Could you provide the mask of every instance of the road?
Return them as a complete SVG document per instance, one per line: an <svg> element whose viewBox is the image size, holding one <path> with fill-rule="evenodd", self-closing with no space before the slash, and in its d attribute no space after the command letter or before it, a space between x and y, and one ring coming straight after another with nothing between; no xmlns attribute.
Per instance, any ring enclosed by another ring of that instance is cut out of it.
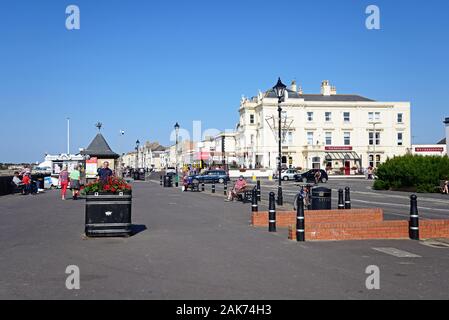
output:
<svg viewBox="0 0 449 320"><path fill-rule="evenodd" d="M133 221L140 232L131 238L121 239L84 239L82 234L84 225L84 201L60 201L56 190L35 196L10 195L0 198L0 299L390 299L449 299L449 247L430 247L429 243L409 241L308 242L301 244L287 240L286 230L274 234L249 226L250 215L248 206L240 203L225 203L222 198L205 193L183 193L178 189L160 187L157 182L135 182L134 186ZM65 271L68 265L77 265L80 270L81 289L69 291L65 286L66 276ZM380 290L366 289L367 267L372 265L380 267Z"/></svg>

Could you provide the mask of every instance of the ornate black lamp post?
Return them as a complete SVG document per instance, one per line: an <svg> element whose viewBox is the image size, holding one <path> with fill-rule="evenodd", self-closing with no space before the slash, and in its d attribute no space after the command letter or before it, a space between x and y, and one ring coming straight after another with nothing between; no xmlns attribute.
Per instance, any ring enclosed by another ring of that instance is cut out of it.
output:
<svg viewBox="0 0 449 320"><path fill-rule="evenodd" d="M277 84L273 87L273 91L274 91L278 99L278 118L279 116L278 123L278 151L279 155L278 160L278 197L277 201L278 205L283 206L282 181L282 125L282 109L281 104L284 100L285 91L287 87L282 82L279 77Z"/></svg>
<svg viewBox="0 0 449 320"><path fill-rule="evenodd" d="M139 153L140 141L138 140L137 139L136 144L136 169L138 169L139 165Z"/></svg>
<svg viewBox="0 0 449 320"><path fill-rule="evenodd" d="M180 125L179 126L178 122L177 122L174 127L176 132L176 144L175 159L176 169L175 184L177 188L179 185L179 179L178 172L179 168L178 167L178 141Z"/></svg>

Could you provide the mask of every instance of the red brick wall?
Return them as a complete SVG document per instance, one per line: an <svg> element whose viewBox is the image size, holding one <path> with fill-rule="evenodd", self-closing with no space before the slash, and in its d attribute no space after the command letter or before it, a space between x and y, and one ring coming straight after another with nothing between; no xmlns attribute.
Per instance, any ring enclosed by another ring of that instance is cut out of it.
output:
<svg viewBox="0 0 449 320"><path fill-rule="evenodd" d="M343 223L325 223L321 224L307 223L305 227L306 231L306 241L331 241L354 240L381 239L409 239L408 221L384 221L380 222L359 222L355 223L351 222ZM289 226L289 239L296 240L296 226Z"/></svg>
<svg viewBox="0 0 449 320"><path fill-rule="evenodd" d="M305 211L305 217L306 223L321 223L344 222L379 222L383 221L383 209L362 209L340 210ZM296 225L296 212L292 211L279 211L276 216L276 224L278 228L287 228L291 225ZM258 212L256 213L252 213L251 224L256 227L268 227L268 212Z"/></svg>
<svg viewBox="0 0 449 320"><path fill-rule="evenodd" d="M420 220L420 239L442 238L449 238L449 220Z"/></svg>

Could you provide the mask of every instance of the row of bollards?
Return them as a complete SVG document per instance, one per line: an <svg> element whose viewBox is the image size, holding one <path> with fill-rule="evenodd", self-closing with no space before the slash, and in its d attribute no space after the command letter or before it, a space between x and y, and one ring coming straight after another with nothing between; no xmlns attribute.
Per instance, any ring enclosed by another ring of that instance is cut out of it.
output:
<svg viewBox="0 0 449 320"><path fill-rule="evenodd" d="M410 240L420 240L419 223L419 215L417 199L417 195L412 195L410 198L410 210L409 233ZM305 222L304 203L304 199L300 194L297 199L296 238L298 242L305 242ZM276 232L276 204L275 193L271 192L269 196L269 212L268 216L269 222L269 232ZM351 209L350 194L349 188L346 188L346 192L344 205L343 209ZM258 211L257 199L254 199L257 193L254 189L253 194L253 213ZM343 199L343 190L339 190L339 210Z"/></svg>

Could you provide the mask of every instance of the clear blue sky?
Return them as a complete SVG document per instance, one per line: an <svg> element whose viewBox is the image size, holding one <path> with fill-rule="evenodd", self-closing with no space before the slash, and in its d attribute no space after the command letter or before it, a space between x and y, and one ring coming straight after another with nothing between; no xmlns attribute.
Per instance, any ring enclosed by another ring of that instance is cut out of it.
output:
<svg viewBox="0 0 449 320"><path fill-rule="evenodd" d="M191 130L193 120L203 120L203 128L229 129L234 127L238 119L238 107L241 94L251 96L274 85L279 75L287 84L295 77L307 93L318 93L322 79L330 79L340 93L355 93L379 100L412 102L412 129L415 143L434 143L444 136L443 118L449 114L449 5L447 0L421 1L390 0L386 1L327 0L319 1L268 1L256 0L224 1L72 0L10 1L0 0L0 162L39 161L45 152L57 153L66 151L66 116L72 119L72 151L87 145L96 133L94 125L98 120L104 123L104 134L114 149L119 152L132 149L136 140L156 140L168 145L170 131L176 121ZM81 12L81 31L68 31L65 27L65 7L70 4L79 5ZM381 31L370 31L365 28L365 8L371 3L381 8ZM119 140L119 129L127 131L123 141Z"/></svg>

